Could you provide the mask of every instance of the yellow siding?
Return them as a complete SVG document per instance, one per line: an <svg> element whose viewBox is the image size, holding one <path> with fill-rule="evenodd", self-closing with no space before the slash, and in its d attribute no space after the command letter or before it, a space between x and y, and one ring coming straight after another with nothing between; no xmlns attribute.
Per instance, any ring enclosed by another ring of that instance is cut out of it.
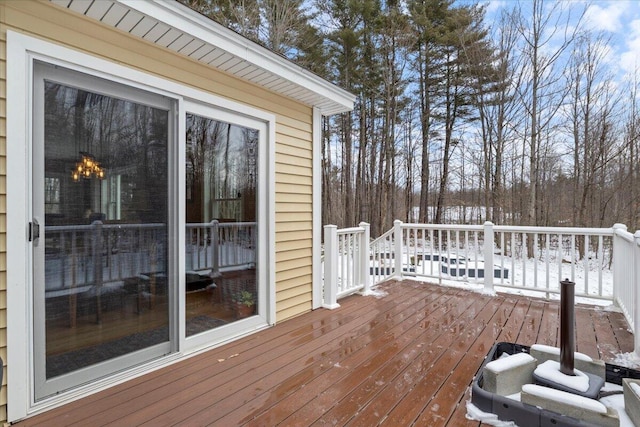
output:
<svg viewBox="0 0 640 427"><path fill-rule="evenodd" d="M280 282L281 288L280 292L283 297L287 295L289 291L294 291L294 296L298 293L297 289L299 280L311 280L311 274L296 276L286 280L283 280Z"/></svg>
<svg viewBox="0 0 640 427"><path fill-rule="evenodd" d="M6 360L6 206L6 31L9 28L69 47L152 74L209 92L257 108L274 113L276 117L275 165L276 185L275 206L276 220L276 320L280 321L300 314L311 309L312 281L312 229L312 109L259 87L239 80L223 72L212 72L210 68L188 58L178 58L174 52L143 41L47 2L1 1L0 6L0 355ZM0 420L6 419L6 379L0 393Z"/></svg>
<svg viewBox="0 0 640 427"><path fill-rule="evenodd" d="M304 268L293 269L291 270L282 271L277 274L278 283L288 287L279 290L279 292L283 292L285 290L291 289L293 286L298 287L297 283L301 281L311 280L312 271L311 268L304 267Z"/></svg>
<svg viewBox="0 0 640 427"><path fill-rule="evenodd" d="M284 299L276 304L277 316L277 320L279 321L293 317L311 309L311 292L299 295L297 297Z"/></svg>
<svg viewBox="0 0 640 427"><path fill-rule="evenodd" d="M296 145L284 143L279 143L276 147L276 155L285 154L281 159L276 158L276 161L289 164L302 166L311 165L312 158L312 154L308 149L310 147L302 147L299 143L300 140L291 138L289 142L296 142ZM279 141L287 138L286 135L278 132L276 137ZM303 165L299 163L303 161Z"/></svg>

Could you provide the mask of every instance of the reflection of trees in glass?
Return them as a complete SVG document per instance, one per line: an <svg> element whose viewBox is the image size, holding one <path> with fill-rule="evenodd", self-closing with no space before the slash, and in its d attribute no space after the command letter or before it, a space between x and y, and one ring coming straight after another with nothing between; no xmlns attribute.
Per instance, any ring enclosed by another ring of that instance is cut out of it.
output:
<svg viewBox="0 0 640 427"><path fill-rule="evenodd" d="M187 178L187 221L192 222L205 222L213 219L243 221L255 221L255 214L257 141L258 131L210 119L187 114L187 149L186 164Z"/></svg>
<svg viewBox="0 0 640 427"><path fill-rule="evenodd" d="M60 178L55 178L45 177L45 214L60 214Z"/></svg>
<svg viewBox="0 0 640 427"><path fill-rule="evenodd" d="M62 199L62 215L67 218L81 218L87 210L99 210L102 205L101 200L102 194L114 194L109 188L101 189L102 184L109 186L107 179L103 182L95 179L72 182L71 171L83 152L90 153L106 170L107 176L121 175L123 184L119 197L122 204L122 219L146 222L166 222L167 198L167 178L168 112L148 106L55 83L45 82L45 176L60 178Z"/></svg>

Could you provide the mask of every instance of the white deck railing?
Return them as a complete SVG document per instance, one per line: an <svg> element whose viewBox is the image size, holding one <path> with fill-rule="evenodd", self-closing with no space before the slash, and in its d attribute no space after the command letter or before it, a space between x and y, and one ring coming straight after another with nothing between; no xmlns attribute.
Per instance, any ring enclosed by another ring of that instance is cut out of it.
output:
<svg viewBox="0 0 640 427"><path fill-rule="evenodd" d="M338 230L336 226L332 225L325 226L324 231L325 248L324 253L324 273L325 283L323 299L323 306L330 308L338 307L337 299L359 291L367 293L371 282L368 269L369 249L369 224L361 223L359 227L350 228Z"/></svg>
<svg viewBox="0 0 640 427"><path fill-rule="evenodd" d="M614 300L615 304L621 308L635 336L635 353L640 356L640 231L636 231L635 235L629 233L624 225L616 224L614 227L614 246L615 256L613 262L613 282Z"/></svg>
<svg viewBox="0 0 640 427"><path fill-rule="evenodd" d="M622 309L636 337L640 337L640 290L640 231L634 237L622 224L609 228L537 227L496 226L489 222L479 225L406 224L396 220L393 228L369 244L368 256L363 256L362 240L369 229L366 222L355 228L339 230L334 226L325 226L325 307L335 307L340 296L367 289L389 278L400 279L407 277L432 279L442 284L468 283L487 293L494 293L496 288L550 298L559 298L561 280L568 279L575 283L576 296L612 301ZM640 356L640 339L636 339L636 351Z"/></svg>

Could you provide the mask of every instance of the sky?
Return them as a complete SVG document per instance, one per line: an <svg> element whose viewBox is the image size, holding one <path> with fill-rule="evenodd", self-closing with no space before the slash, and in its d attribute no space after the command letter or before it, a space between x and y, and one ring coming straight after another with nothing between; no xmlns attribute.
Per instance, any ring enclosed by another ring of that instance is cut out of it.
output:
<svg viewBox="0 0 640 427"><path fill-rule="evenodd" d="M608 1L596 1L589 5L585 17L587 25L591 28L602 31L611 35L611 44L613 57L618 60L619 65L624 72L631 73L640 66L640 0L612 0Z"/></svg>
<svg viewBox="0 0 640 427"><path fill-rule="evenodd" d="M636 69L640 69L640 0L565 0L566 5L574 10L574 14L576 18L586 5L586 10L583 23L590 29L603 32L606 37L610 37L610 46L611 50L608 57L616 75L632 74ZM480 4L487 3L487 22L491 22L498 16L501 9L510 9L516 4L516 0L489 0L485 2L480 0ZM545 2L549 7L555 0L548 0ZM522 0L521 4L526 8L527 0Z"/></svg>

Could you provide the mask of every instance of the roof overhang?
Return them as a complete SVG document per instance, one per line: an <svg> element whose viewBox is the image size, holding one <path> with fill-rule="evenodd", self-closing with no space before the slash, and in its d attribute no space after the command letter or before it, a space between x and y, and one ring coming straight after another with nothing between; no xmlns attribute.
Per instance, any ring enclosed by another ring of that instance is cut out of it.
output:
<svg viewBox="0 0 640 427"><path fill-rule="evenodd" d="M153 43L250 82L320 110L323 115L331 115L352 110L355 100L354 95L252 41L242 36L176 1L158 0L50 0L51 2Z"/></svg>

